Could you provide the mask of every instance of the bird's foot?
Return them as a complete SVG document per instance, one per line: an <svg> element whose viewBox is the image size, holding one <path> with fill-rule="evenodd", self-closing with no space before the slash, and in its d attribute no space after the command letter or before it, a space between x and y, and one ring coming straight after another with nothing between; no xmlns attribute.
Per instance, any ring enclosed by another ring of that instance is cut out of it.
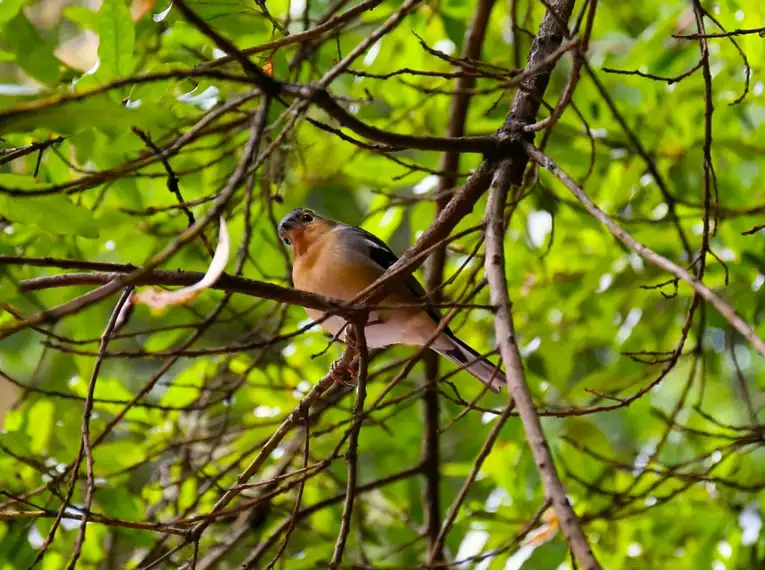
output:
<svg viewBox="0 0 765 570"><path fill-rule="evenodd" d="M357 367L352 363L349 365L338 364L338 362L333 362L331 365L329 374L334 381L339 384L350 387L354 387L356 384L356 380L358 372Z"/></svg>
<svg viewBox="0 0 765 570"><path fill-rule="evenodd" d="M360 341L358 337L356 328L349 322L342 332L342 340L351 352L358 353L360 348ZM386 321L378 317L373 314L363 323L363 328L367 329L372 326L382 324Z"/></svg>
<svg viewBox="0 0 765 570"><path fill-rule="evenodd" d="M359 347L359 343L353 327L348 327L343 336L343 340L348 350L355 354L358 353Z"/></svg>

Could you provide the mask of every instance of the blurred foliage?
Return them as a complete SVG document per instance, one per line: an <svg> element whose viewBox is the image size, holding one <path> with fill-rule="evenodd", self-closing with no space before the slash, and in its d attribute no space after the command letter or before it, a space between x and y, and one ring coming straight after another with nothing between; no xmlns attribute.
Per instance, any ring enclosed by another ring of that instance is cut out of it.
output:
<svg viewBox="0 0 765 570"><path fill-rule="evenodd" d="M760 535L765 463L760 437L765 373L761 358L712 308L699 308L677 366L656 386L627 406L605 412L571 413L619 403L659 377L662 354L676 347L692 292L617 243L549 173L541 172L513 213L505 241L509 290L531 390L541 410L557 413L542 420L562 476L600 562L607 568L758 568L765 564L765 543ZM102 6L4 0L0 13L0 255L142 264L188 226L161 163L125 168L153 154L130 129L137 126L161 147L169 146L205 116L252 89L246 83L191 75L189 71L224 54L165 1L159 0L135 22L124 0L104 0ZM203 329L191 349L264 341L307 324L304 310L238 294L208 291L189 304L156 315L141 306L109 348L96 387L90 434L99 434L156 373L162 378L94 450L94 512L111 519L159 524L208 512L279 424L340 353L317 329L263 348L181 357L166 367L167 355ZM676 83L604 72L605 67L673 78L699 61L699 43L671 36L697 32L689 1L599 3L587 60L599 85L584 71L569 107L547 139L547 153L638 240L682 266L691 263L666 200L624 125L647 151L668 188L692 254L700 248L703 214L704 81L700 70ZM245 229L246 185L237 190L226 211L234 252L250 230L243 276L288 286L289 264L274 232L274 222L294 207L304 205L372 231L401 253L432 221L440 153L407 149L393 154L402 164L300 120L253 178L250 227ZM0 501L6 510L59 510L69 483L55 479L79 453L84 399L96 348L114 304L104 301L49 326L24 330L0 342L0 371L32 389L1 394L8 412L0 439ZM752 34L709 41L714 106L712 151L719 201L705 278L763 336L763 231L742 234L761 223L765 205L762 167L765 150L764 39ZM543 503L544 493L517 416L503 428L445 542L451 561L493 551L496 555L460 566L485 569L518 568L517 536ZM424 557L422 477L412 476L360 495L344 561L366 568L420 567ZM384 79L344 72L329 88L360 119L378 128L409 134L445 135L454 79L403 73ZM420 44L457 56L476 0L424 2L350 67L365 74L387 74L404 69L444 73L455 69ZM418 465L422 444L422 414L414 390L424 379L421 363L387 395L360 433L360 485ZM206 211L236 165L258 97L224 112L169 160L195 217ZM451 505L507 396L484 394L477 409L466 408L481 387L461 372L441 385L441 506ZM300 82L316 81L401 6L385 1L306 49L298 43L251 56L260 67L271 61L276 79ZM179 540L156 531L90 522L78 568L137 568ZM495 3L481 59L506 71L522 64L545 8L538 0ZM83 295L90 287L63 287L22 294L17 287L22 280L67 272L20 262L0 264L0 326ZM283 37L255 1L186 2L213 28L245 49ZM292 569L326 567L338 532L342 501L304 518L294 531L279 567ZM52 527L53 516L4 518L0 511L0 569L28 568ZM236 568L293 510L295 486L279 493L214 568ZM479 77L466 122L467 135L489 134L501 125L513 94L491 77ZM446 300L460 301L481 277L482 257L467 259L481 237L475 232L450 244L446 267ZM331 457L347 427L352 394L325 410L311 427L310 464ZM721 0L703 5L727 30L762 26L765 6L753 0ZM478 309L462 310L453 323L461 338L484 352L494 348L492 312ZM303 507L345 492L343 455L305 483ZM368 401L372 403L414 350L395 346L373 357ZM79 522L66 518L38 568L64 568L73 550ZM88 32L98 34L97 67L64 63L58 49ZM523 569L571 568L561 534L532 552ZM266 4L271 17L292 34L303 31L305 2L274 0ZM165 268L204 271L211 259L201 239L177 252ZM200 539L200 558L232 537L236 515L219 519ZM546 98L553 105L569 78L570 57L557 64ZM87 97L73 97L129 76L163 73L164 79L131 82ZM276 102L268 115L267 143L273 142L286 122ZM64 140L6 162L10 152L61 136ZM325 0L307 2L310 28L332 3ZM484 198L455 231L481 223ZM302 437L296 436L290 470L302 469ZM161 563L168 569L190 559L190 546ZM71 504L84 504L84 465ZM481 156L463 155L460 173L476 167ZM274 471L289 448L286 443L266 464ZM44 10L56 10L53 26L35 19ZM307 116L331 124L331 118L314 107ZM484 287L471 302L489 303ZM235 63L218 68L241 76ZM277 546L256 566L265 568ZM520 20L510 27L511 6ZM707 18L707 32L721 31ZM215 310L214 323L199 328Z"/></svg>

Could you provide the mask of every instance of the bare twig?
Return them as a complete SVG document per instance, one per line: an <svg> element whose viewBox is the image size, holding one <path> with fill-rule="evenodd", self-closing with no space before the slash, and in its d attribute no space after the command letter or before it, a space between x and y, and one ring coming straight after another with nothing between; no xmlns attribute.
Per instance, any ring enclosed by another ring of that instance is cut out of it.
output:
<svg viewBox="0 0 765 570"><path fill-rule="evenodd" d="M527 144L525 148L531 158L541 166L547 169L563 183L583 205L592 216L605 225L614 236L647 261L661 268L690 285L701 297L714 306L723 317L741 334L746 338L761 355L765 358L765 343L743 319L738 315L733 307L686 270L648 248L636 240L622 228L615 223L611 217L597 207L582 189L561 169L547 156L535 149L533 145Z"/></svg>
<svg viewBox="0 0 765 570"><path fill-rule="evenodd" d="M744 29L737 29L729 32L717 33L710 33L680 34L673 34L672 37L680 39L695 40L703 39L726 38L734 36L751 35L756 34L761 37L765 37L765 27L760 28Z"/></svg>
<svg viewBox="0 0 765 570"><path fill-rule="evenodd" d="M437 536L430 549L428 565L438 561L438 554L441 550L447 535L457 517L459 510L464 502L470 489L475 481L485 460L491 452L498 436L514 408L514 404L511 400L506 406L501 415L497 418L493 427L486 439L474 461L473 466L470 471L451 505Z"/></svg>
<svg viewBox="0 0 765 570"><path fill-rule="evenodd" d="M81 442L78 458L73 468L74 480L76 481L81 459L84 454L87 459L87 483L81 522L73 551L67 569L72 570L76 567L85 539L95 488L94 463L93 454L90 438L90 423L96 384L103 360L103 356L105 352L111 336L117 325L123 309L132 294L132 288L127 287L118 301L104 330L99 347L99 355L94 365L88 385L88 389L83 412ZM67 507L63 505L62 510Z"/></svg>
<svg viewBox="0 0 765 570"><path fill-rule="evenodd" d="M340 524L340 528L329 567L334 570L338 568L342 560L346 542L351 528L351 523L354 502L357 491L358 468L357 457L358 442L361 425L361 417L363 412L366 395L368 352L364 329L365 319L356 319L352 326L354 347L358 354L357 392L353 410L353 423L349 429L348 450L346 454L347 468L347 478L345 499Z"/></svg>
<svg viewBox="0 0 765 570"><path fill-rule="evenodd" d="M226 507L241 491L242 487L253 475L257 473L273 451L290 431L297 425L310 408L328 388L334 384L337 374L347 374L349 365L355 355L353 350L347 349L341 358L333 367L334 371L328 373L314 385L310 392L303 397L298 405L273 434L246 468L237 478L236 485L225 492L210 511L214 513ZM213 519L209 518L198 523L191 532L191 536L198 537L211 523Z"/></svg>

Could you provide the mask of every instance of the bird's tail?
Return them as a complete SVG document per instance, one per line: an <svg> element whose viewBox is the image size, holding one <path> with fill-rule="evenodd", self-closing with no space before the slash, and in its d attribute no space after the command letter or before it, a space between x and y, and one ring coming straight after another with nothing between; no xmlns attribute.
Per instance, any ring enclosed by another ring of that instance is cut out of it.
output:
<svg viewBox="0 0 765 570"><path fill-rule="evenodd" d="M448 358L463 368L484 384L490 390L495 393L499 392L501 387L506 384L505 375L501 370L486 359L481 357L475 350L454 336L444 335L449 342L451 346L447 347L431 347L434 351Z"/></svg>

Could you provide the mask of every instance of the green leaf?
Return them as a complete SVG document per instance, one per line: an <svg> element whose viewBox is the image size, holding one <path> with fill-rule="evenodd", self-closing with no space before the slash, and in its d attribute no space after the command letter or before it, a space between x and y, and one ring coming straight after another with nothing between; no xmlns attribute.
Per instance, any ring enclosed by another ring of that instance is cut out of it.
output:
<svg viewBox="0 0 765 570"><path fill-rule="evenodd" d="M271 61L273 68L272 74L275 79L286 80L289 78L289 63L285 55L283 50L278 50L271 56Z"/></svg>
<svg viewBox="0 0 765 570"><path fill-rule="evenodd" d="M9 279L1 274L0 275L0 303L7 302L16 297L18 293L17 288L13 282Z"/></svg>
<svg viewBox="0 0 765 570"><path fill-rule="evenodd" d="M105 0L99 12L99 27L100 37L98 54L100 63L99 75L107 79L112 79L129 75L133 69L133 56L135 44L135 32L134 25L127 7L123 0Z"/></svg>
<svg viewBox="0 0 765 570"><path fill-rule="evenodd" d="M145 451L140 441L126 440L125 439L105 443L94 450L94 458L97 470L101 473L107 473L112 472L141 461L144 457Z"/></svg>
<svg viewBox="0 0 765 570"><path fill-rule="evenodd" d="M117 486L109 487L99 488L97 494L97 500L106 509L108 509L110 516L129 521L140 521L141 515L140 500L131 495L126 489Z"/></svg>
<svg viewBox="0 0 765 570"><path fill-rule="evenodd" d="M3 173L0 176L0 188L10 188L22 190L39 190L41 187L40 181L31 176L19 174Z"/></svg>
<svg viewBox="0 0 765 570"><path fill-rule="evenodd" d="M237 35L254 34L270 27L265 19L256 8L256 2L242 2L238 0L218 0L214 2L207 0L190 0L186 3L194 12L217 30L228 35ZM175 14L179 14L176 9Z"/></svg>
<svg viewBox="0 0 765 570"><path fill-rule="evenodd" d="M474 11L474 5L470 2L466 0L444 0L441 6L441 14L445 13L453 18L467 22L468 22Z"/></svg>
<svg viewBox="0 0 765 570"><path fill-rule="evenodd" d="M9 48L16 56L17 64L32 77L44 84L53 84L60 78L60 62L53 54L53 47L43 40L36 29L29 21L21 11L11 20L5 24L5 38Z"/></svg>
<svg viewBox="0 0 765 570"><path fill-rule="evenodd" d="M29 422L26 428L26 433L30 440L30 452L37 454L44 454L48 451L49 443L51 438L54 419L54 404L49 400L41 400L34 403L29 410Z"/></svg>
<svg viewBox="0 0 765 570"><path fill-rule="evenodd" d="M19 132L36 128L45 128L60 134L72 134L94 127L112 137L126 132L134 125L149 125L162 126L173 116L157 106L152 107L144 106L134 109L129 109L105 95L99 95L46 107L15 112L4 118L0 112L0 133Z"/></svg>
<svg viewBox="0 0 765 570"><path fill-rule="evenodd" d="M2 0L0 3L0 23L4 23L14 18L18 13L25 0Z"/></svg>
<svg viewBox="0 0 765 570"><path fill-rule="evenodd" d="M22 432L15 431L17 432L4 433L0 433L0 451L13 454L19 456L26 456L30 454L31 438Z"/></svg>
<svg viewBox="0 0 765 570"><path fill-rule="evenodd" d="M581 417L571 417L566 419L565 424L565 433L568 438L575 442L587 442L587 449L605 456L613 455L611 445L607 437L599 427L593 422L588 419ZM567 465L577 473L584 473L597 467L589 456L580 451L570 453L571 448L561 447L567 454Z"/></svg>
<svg viewBox="0 0 765 570"><path fill-rule="evenodd" d="M98 228L94 225L93 216L89 210L75 204L65 196L56 194L56 195L22 198L16 198L0 195L0 214L15 223L33 225L44 231L60 235L76 235L81 237L94 238L98 237Z"/></svg>
<svg viewBox="0 0 765 570"><path fill-rule="evenodd" d="M78 25L79 27L97 32L99 31L100 25L99 13L96 12L84 6L67 6L63 12L63 16L68 20Z"/></svg>

